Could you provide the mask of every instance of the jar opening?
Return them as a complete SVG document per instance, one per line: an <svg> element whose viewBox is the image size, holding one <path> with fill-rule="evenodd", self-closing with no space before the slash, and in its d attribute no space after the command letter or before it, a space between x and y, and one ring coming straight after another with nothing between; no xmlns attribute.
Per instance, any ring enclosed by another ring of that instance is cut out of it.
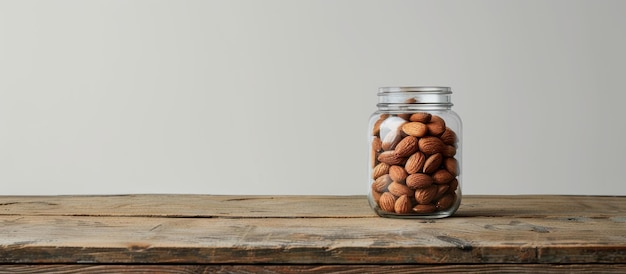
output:
<svg viewBox="0 0 626 274"><path fill-rule="evenodd" d="M383 87L379 88L378 96L379 98L379 107L383 107L391 105L401 104L406 105L419 105L423 106L427 105L435 107L448 107L452 106L451 97L452 91L450 87L430 86L413 86L409 87Z"/></svg>
<svg viewBox="0 0 626 274"><path fill-rule="evenodd" d="M409 92L432 92L442 94L448 94L452 93L452 89L450 87L436 86L409 86L405 87L383 87L379 88L379 95L382 93L388 93Z"/></svg>

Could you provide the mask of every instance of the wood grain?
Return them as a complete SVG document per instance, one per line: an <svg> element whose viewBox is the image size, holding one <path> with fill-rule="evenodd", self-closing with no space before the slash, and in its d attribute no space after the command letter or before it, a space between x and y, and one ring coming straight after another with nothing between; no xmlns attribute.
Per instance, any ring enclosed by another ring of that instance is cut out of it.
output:
<svg viewBox="0 0 626 274"><path fill-rule="evenodd" d="M364 196L243 196L209 195L111 195L104 196L0 196L0 215L75 216L123 216L164 217L257 217L261 218L272 217L372 217L376 216L370 209Z"/></svg>
<svg viewBox="0 0 626 274"><path fill-rule="evenodd" d="M506 265L514 269L518 264L547 266L598 265L622 270L626 262L626 197L570 196L466 196L458 213L449 218L433 220L414 220L381 218L373 214L364 196L221 196L199 195L124 195L120 196L68 196L0 197L0 263L5 270L11 267L55 267L40 264L54 264L58 267L94 267L98 264L138 264L142 265L169 264L250 266L256 264L278 267L285 264L327 266L411 265L425 267L461 265L474 267L482 272L478 265Z"/></svg>
<svg viewBox="0 0 626 274"><path fill-rule="evenodd" d="M153 261L176 263L423 263L581 263L626 261L626 232L624 224L604 219L595 219L584 222L553 219L540 219L532 220L512 218L499 219L487 218L454 218L432 221L386 219L377 223L370 218L350 218L337 221L325 218L270 218L266 219L212 218L197 219L187 218L93 217L12 216L0 218L0 247L0 262L59 263L83 262L92 263L148 263Z"/></svg>
<svg viewBox="0 0 626 274"><path fill-rule="evenodd" d="M252 274L263 273L267 274L278 273L331 273L352 274L375 273L504 273L516 273L529 272L537 274L548 273L626 273L626 265L612 264L573 264L567 265L541 264L481 264L459 265L166 265L86 265L72 264L70 265L0 265L0 274L41 273L71 274L80 273L90 273L94 274L103 273L159 273L182 274L213 273L248 273Z"/></svg>
<svg viewBox="0 0 626 274"><path fill-rule="evenodd" d="M287 218L326 217L332 218L337 217L349 218L376 217L375 213L370 209L365 196L244 196L210 195L111 195L107 196L0 196L0 215L61 216L130 216L161 217L248 217L252 218L283 217ZM499 195L497 196L464 196L461 207L455 217L474 217L478 216L489 217L544 217L548 216L577 217L612 217L616 214L624 215L626 208L626 196L565 196L543 195Z"/></svg>

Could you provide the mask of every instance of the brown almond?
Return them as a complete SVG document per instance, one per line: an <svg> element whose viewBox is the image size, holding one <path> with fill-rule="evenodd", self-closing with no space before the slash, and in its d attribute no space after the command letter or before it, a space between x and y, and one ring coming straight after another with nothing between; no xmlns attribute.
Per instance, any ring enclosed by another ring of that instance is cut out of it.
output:
<svg viewBox="0 0 626 274"><path fill-rule="evenodd" d="M446 158L444 161L444 167L455 177L459 175L459 171L458 162L455 158Z"/></svg>
<svg viewBox="0 0 626 274"><path fill-rule="evenodd" d="M412 97L410 98L408 98L405 100L404 101L405 104L410 104L417 103L417 99L416 99Z"/></svg>
<svg viewBox="0 0 626 274"><path fill-rule="evenodd" d="M437 137L432 136L428 136L419 139L418 142L419 151L420 151L427 155L430 155L442 152L445 147L445 144Z"/></svg>
<svg viewBox="0 0 626 274"><path fill-rule="evenodd" d="M372 172L372 178L375 179L385 174L389 173L390 165L389 165L385 163L379 163L379 164L375 166Z"/></svg>
<svg viewBox="0 0 626 274"><path fill-rule="evenodd" d="M439 199L440 198L445 194L447 193L450 186L448 185L437 185L438 188L437 193L435 197L435 199Z"/></svg>
<svg viewBox="0 0 626 274"><path fill-rule="evenodd" d="M378 192L382 192L380 193L387 191L388 186L393 182L393 181L388 174L384 174L386 175L381 176L376 179L372 185L372 189Z"/></svg>
<svg viewBox="0 0 626 274"><path fill-rule="evenodd" d="M420 152L416 152L408 158L405 165L405 169L409 174L413 174L419 172L423 168L426 158L424 154Z"/></svg>
<svg viewBox="0 0 626 274"><path fill-rule="evenodd" d="M397 197L404 195L411 197L415 194L415 192L405 185L394 181L388 187L388 191L392 194Z"/></svg>
<svg viewBox="0 0 626 274"><path fill-rule="evenodd" d="M405 214L411 212L412 208L412 205L410 200L408 196L407 195L403 195L398 198L397 199L394 205L395 214L396 213L401 214Z"/></svg>
<svg viewBox="0 0 626 274"><path fill-rule="evenodd" d="M382 149L386 151L393 150L398 143L402 140L402 136L399 131L393 130L394 131L389 131L385 136L383 140L381 145Z"/></svg>
<svg viewBox="0 0 626 274"><path fill-rule="evenodd" d="M431 118L432 115L430 113L422 112L417 112L419 113L414 113L410 116L409 121L414 122L418 122L426 124L430 122Z"/></svg>
<svg viewBox="0 0 626 274"><path fill-rule="evenodd" d="M439 136L445 132L446 128L445 121L440 117L436 115L432 115L430 122L427 125L428 132L430 135Z"/></svg>
<svg viewBox="0 0 626 274"><path fill-rule="evenodd" d="M426 125L422 123L418 122L409 122L402 125L402 131L407 135L419 137L425 136L427 134L428 130Z"/></svg>
<svg viewBox="0 0 626 274"><path fill-rule="evenodd" d="M442 153L445 157L454 157L456 154L457 150L455 146L451 145L446 145L443 150Z"/></svg>
<svg viewBox="0 0 626 274"><path fill-rule="evenodd" d="M396 155L395 151L391 150L392 151L386 151L379 154L377 159L381 162L390 165L394 165L403 164L406 160L405 158L399 157Z"/></svg>
<svg viewBox="0 0 626 274"><path fill-rule="evenodd" d="M372 150L376 152L381 152L382 150L382 141L379 136L374 136L372 139Z"/></svg>
<svg viewBox="0 0 626 274"><path fill-rule="evenodd" d="M448 127L446 127L446 129L440 137L445 144L449 145L453 145L456 143L457 139L456 133L451 129Z"/></svg>
<svg viewBox="0 0 626 274"><path fill-rule="evenodd" d="M432 176L433 179L436 184L446 184L451 182L454 178L454 176L449 172L445 169L440 169L436 171Z"/></svg>
<svg viewBox="0 0 626 274"><path fill-rule="evenodd" d="M407 121L410 119L411 114L409 113L404 113L402 114L397 114L397 116Z"/></svg>
<svg viewBox="0 0 626 274"><path fill-rule="evenodd" d="M433 201L436 196L438 192L438 188L435 184L425 188L419 189L416 190L414 196L415 194L415 200L420 204L429 204Z"/></svg>
<svg viewBox="0 0 626 274"><path fill-rule="evenodd" d="M377 136L374 136L372 140L372 148L370 157L371 161L371 166L373 167L377 165L378 163L377 159L378 153L379 152L381 152L382 148L382 143L381 139Z"/></svg>
<svg viewBox="0 0 626 274"><path fill-rule="evenodd" d="M448 184L449 186L449 188L447 192L449 193L453 193L457 190L459 183L457 179L456 178L454 179Z"/></svg>
<svg viewBox="0 0 626 274"><path fill-rule="evenodd" d="M376 166L379 163L377 159L378 155L378 153L376 151L372 150L370 155L371 163L372 168Z"/></svg>
<svg viewBox="0 0 626 274"><path fill-rule="evenodd" d="M396 197L390 193L389 192L385 192L380 196L379 200L379 204L380 208L384 211L391 212L395 212L394 206L395 208Z"/></svg>
<svg viewBox="0 0 626 274"><path fill-rule="evenodd" d="M429 174L434 172L439 169L442 163L443 159L443 157L441 153L435 153L437 154L430 155L426 160L424 165L423 172Z"/></svg>
<svg viewBox="0 0 626 274"><path fill-rule="evenodd" d="M436 202L436 206L439 210L443 210L447 209L451 207L455 201L456 195L452 194L453 193L448 193L442 197Z"/></svg>
<svg viewBox="0 0 626 274"><path fill-rule="evenodd" d="M435 212L437 209L438 208L434 205L432 204L419 204L412 208L414 212L423 214Z"/></svg>
<svg viewBox="0 0 626 274"><path fill-rule="evenodd" d="M402 166L394 165L389 167L389 175L393 181L404 183L408 175L408 174L405 169Z"/></svg>
<svg viewBox="0 0 626 274"><path fill-rule="evenodd" d="M375 191L372 187L371 195L372 199L377 203L379 203L380 195L381 197L382 193Z"/></svg>
<svg viewBox="0 0 626 274"><path fill-rule="evenodd" d="M374 135L376 136L380 134L380 129L381 125L385 120L385 119L389 117L389 114L381 114L378 120L376 120L372 128L372 135Z"/></svg>
<svg viewBox="0 0 626 274"><path fill-rule="evenodd" d="M406 179L406 184L410 189L414 189L425 188L433 184L434 181L432 177L426 174L420 173L416 173L414 174L410 174Z"/></svg>
<svg viewBox="0 0 626 274"><path fill-rule="evenodd" d="M399 141L394 150L396 154L400 157L407 157L411 155L417 151L418 149L418 138L413 136L406 136L400 141Z"/></svg>

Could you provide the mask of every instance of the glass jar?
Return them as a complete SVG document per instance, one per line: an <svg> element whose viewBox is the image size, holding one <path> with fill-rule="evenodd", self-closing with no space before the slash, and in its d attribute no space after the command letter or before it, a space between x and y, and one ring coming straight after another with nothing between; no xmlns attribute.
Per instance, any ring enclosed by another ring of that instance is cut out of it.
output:
<svg viewBox="0 0 626 274"><path fill-rule="evenodd" d="M369 145L370 155L368 180L369 184L368 200L372 208L379 216L398 218L441 218L451 216L458 208L461 201L461 137L462 123L460 118L451 108L451 87L384 87L379 89L378 95L379 99L378 109L369 119Z"/></svg>

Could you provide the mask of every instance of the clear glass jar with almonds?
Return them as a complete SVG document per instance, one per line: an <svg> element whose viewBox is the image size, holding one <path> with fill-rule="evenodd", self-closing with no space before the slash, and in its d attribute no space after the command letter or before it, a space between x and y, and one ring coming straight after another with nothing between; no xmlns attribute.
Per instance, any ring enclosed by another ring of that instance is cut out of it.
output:
<svg viewBox="0 0 626 274"><path fill-rule="evenodd" d="M461 201L461 163L462 147L461 139L462 123L460 118L452 109L451 95L453 91L448 87L425 87L388 87L380 88L378 94L379 99L378 110L371 115L369 122L369 138L368 199L373 210L382 217L401 218L441 218L451 216L459 208Z"/></svg>

